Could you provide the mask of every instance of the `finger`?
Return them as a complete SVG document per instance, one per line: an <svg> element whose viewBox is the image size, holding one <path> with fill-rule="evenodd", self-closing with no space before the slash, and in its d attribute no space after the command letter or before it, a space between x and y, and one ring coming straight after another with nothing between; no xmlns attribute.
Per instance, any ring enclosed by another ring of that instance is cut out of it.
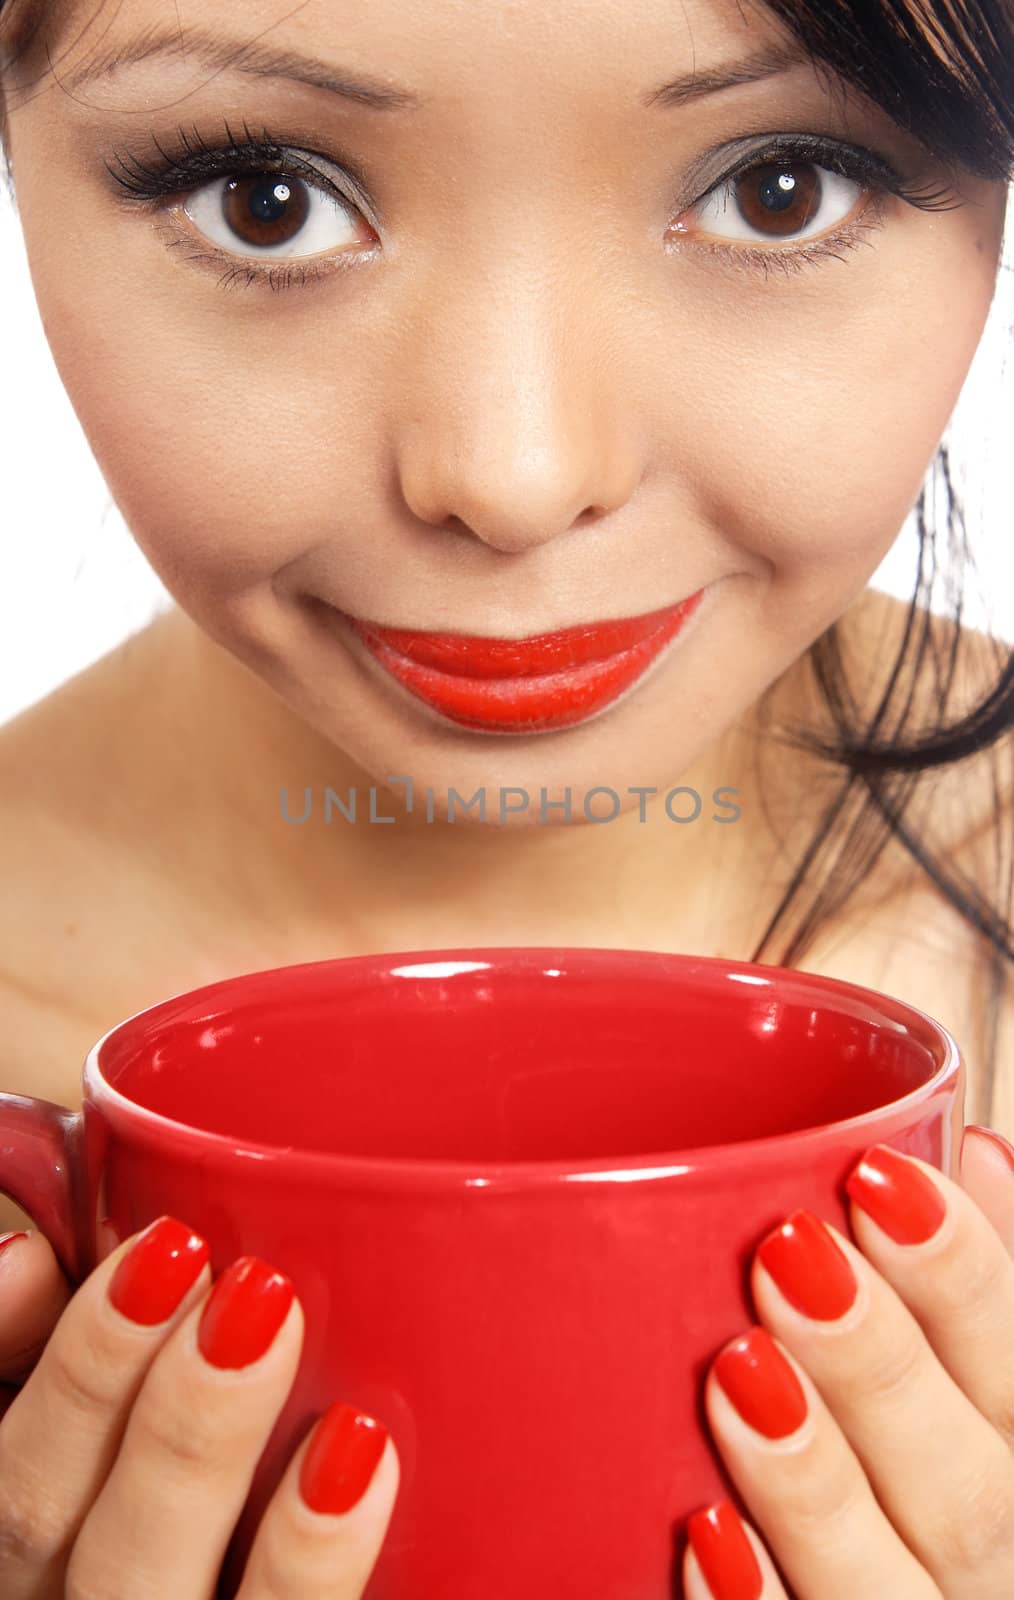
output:
<svg viewBox="0 0 1014 1600"><path fill-rule="evenodd" d="M892 1600L943 1600L939 1588L887 1519L856 1456L807 1373L762 1326L756 1326L724 1348L710 1368L705 1385L705 1408L715 1441L762 1537L798 1600L855 1600L858 1595L890 1595Z"/></svg>
<svg viewBox="0 0 1014 1600"><path fill-rule="evenodd" d="M731 1502L723 1501L694 1513L687 1521L688 1542L683 1565L684 1600L724 1600L731 1595L746 1600L787 1600L786 1592L772 1561L755 1530L742 1520Z"/></svg>
<svg viewBox="0 0 1014 1600"><path fill-rule="evenodd" d="M894 1288L923 1329L935 1353L971 1406L989 1421L1009 1447L1014 1449L1014 1368L1010 1356L1014 1311L1014 1263L995 1229L960 1185L923 1161L879 1145L868 1151L846 1183L851 1197L850 1220L855 1239L865 1258Z"/></svg>
<svg viewBox="0 0 1014 1600"><path fill-rule="evenodd" d="M0 1593L8 1600L55 1591L66 1565L67 1552L112 1463L135 1396L166 1334L209 1282L206 1243L175 1219L163 1218L127 1240L93 1271L73 1296L24 1387L16 1394L0 1425ZM157 1277L146 1302L148 1316L163 1314L158 1322L130 1320L110 1299L111 1288L122 1304L130 1283L146 1265Z"/></svg>
<svg viewBox="0 0 1014 1600"><path fill-rule="evenodd" d="M116 1462L80 1532L68 1568L68 1580L81 1594L142 1594L149 1600L213 1594L224 1555L247 1496L254 1471L294 1378L303 1338L303 1315L289 1279L258 1258L246 1256L233 1263L216 1281L208 1298L181 1321L153 1360L130 1415Z"/></svg>
<svg viewBox="0 0 1014 1600"><path fill-rule="evenodd" d="M12 1232L0 1238L0 1380L11 1383L21 1381L31 1370L67 1304L71 1291L49 1243L42 1233Z"/></svg>
<svg viewBox="0 0 1014 1600"><path fill-rule="evenodd" d="M977 1125L969 1125L964 1128L960 1159L960 1179L962 1187L989 1220L1003 1241L1009 1254L1014 1257L1014 1146L994 1130Z"/></svg>
<svg viewBox="0 0 1014 1600"><path fill-rule="evenodd" d="M296 1452L260 1523L236 1600L359 1600L369 1580L387 1530L399 1483L399 1466L394 1446L382 1424L340 1400L328 1411Z"/></svg>
<svg viewBox="0 0 1014 1600"><path fill-rule="evenodd" d="M949 1376L903 1301L852 1243L808 1212L796 1212L760 1243L750 1282L758 1315L807 1372L862 1465L864 1473L893 1526L946 1593L961 1593L970 1576L999 1583L1004 1572L1014 1581L1014 1461L1004 1440Z"/></svg>

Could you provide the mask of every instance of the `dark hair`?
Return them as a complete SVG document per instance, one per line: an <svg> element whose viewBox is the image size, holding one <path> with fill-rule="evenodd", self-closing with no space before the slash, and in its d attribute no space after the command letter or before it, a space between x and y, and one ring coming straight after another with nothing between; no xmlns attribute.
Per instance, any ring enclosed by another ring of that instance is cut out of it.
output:
<svg viewBox="0 0 1014 1600"><path fill-rule="evenodd" d="M828 628L807 651L813 678L836 733L829 739L798 723L773 729L774 739L816 756L840 771L841 781L750 959L759 962L809 879L820 883L777 963L791 966L804 955L821 923L836 914L864 881L892 834L948 900L989 943L991 981L983 1115L988 1121L994 1095L997 1031L1006 963L1014 962L1010 912L1014 895L1014 836L1010 842L1010 867L1003 883L1001 823L1014 832L1010 785L997 805L995 903L990 903L964 875L952 876L904 821L916 779L992 749L994 794L998 794L995 747L1014 726L1014 651L993 640L998 677L983 699L952 722L944 719L961 657L961 611L969 556L964 507L954 485L948 445L941 443L914 508L919 540L919 569L900 647L879 705L868 723L859 721L845 663L841 621ZM919 141L941 163L990 181L1009 182L1014 174L1014 10L1009 0L759 0L802 44L815 67L859 91ZM53 23L69 0L0 0L0 140L5 132L3 78L18 55L34 44L44 14ZM937 569L936 528L926 511L939 486L946 506L949 592L954 604L953 626L942 631L929 606ZM918 681L925 676L932 682L940 719L930 730L906 738ZM758 713L767 719L775 683L760 696ZM846 829L848 803L856 793L862 804Z"/></svg>
<svg viewBox="0 0 1014 1600"><path fill-rule="evenodd" d="M864 880L892 834L949 901L988 941L990 960L986 1061L981 1064L983 1105L975 1114L989 1121L995 1096L997 1040L1006 964L1014 962L1011 917L1014 889L1014 797L993 772L996 844L993 904L962 874L954 875L904 823L916 778L994 748L1014 727L1014 651L993 640L998 676L984 698L952 722L943 716L954 687L962 638L961 614L969 552L964 505L954 485L949 446L941 442L914 507L919 543L918 572L900 646L878 705L869 723L859 724L843 658L843 625L836 621L808 650L811 672L838 735L829 740L796 723L776 734L789 746L821 757L842 771L842 780L750 959L758 961L810 876L824 880L779 957L780 964L792 965L809 949L819 924L836 913ZM802 44L819 70L823 65L879 106L943 163L998 183L1014 179L1014 8L1009 0L848 0L761 0ZM954 626L942 635L929 606L937 569L937 525L927 517L927 503L936 504L938 486L946 509L949 591L954 600ZM932 680L940 717L929 731L905 738L919 678ZM841 838L834 827L858 785L865 801ZM1009 835L1005 881L1002 829ZM761 715L776 686L761 695Z"/></svg>

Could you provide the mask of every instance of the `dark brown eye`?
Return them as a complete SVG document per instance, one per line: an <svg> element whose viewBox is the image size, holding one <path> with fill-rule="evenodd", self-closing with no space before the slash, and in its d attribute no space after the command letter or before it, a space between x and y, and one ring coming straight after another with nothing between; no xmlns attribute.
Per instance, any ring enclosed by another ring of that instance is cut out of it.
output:
<svg viewBox="0 0 1014 1600"><path fill-rule="evenodd" d="M233 177L225 182L221 199L222 215L227 225L241 242L259 246L287 244L294 240L305 226L311 208L306 185L302 180L284 175L267 173Z"/></svg>
<svg viewBox="0 0 1014 1600"><path fill-rule="evenodd" d="M681 218L676 225L677 233L699 233L729 239L745 245L757 242L814 238L837 229L854 210L860 198L869 191L861 183L806 160L782 157L765 160L722 181L685 216L693 219L691 227Z"/></svg>
<svg viewBox="0 0 1014 1600"><path fill-rule="evenodd" d="M286 172L254 171L223 176L190 192L183 207L184 213L206 238L219 249L242 260L289 260L336 251L365 241L366 223L362 223L364 239L357 239L356 224L359 215L351 201L338 198L305 179Z"/></svg>
<svg viewBox="0 0 1014 1600"><path fill-rule="evenodd" d="M781 160L754 168L734 180L735 204L744 220L753 228L776 237L791 236L801 232L819 212L822 201L822 186L819 171L811 162L792 163Z"/></svg>

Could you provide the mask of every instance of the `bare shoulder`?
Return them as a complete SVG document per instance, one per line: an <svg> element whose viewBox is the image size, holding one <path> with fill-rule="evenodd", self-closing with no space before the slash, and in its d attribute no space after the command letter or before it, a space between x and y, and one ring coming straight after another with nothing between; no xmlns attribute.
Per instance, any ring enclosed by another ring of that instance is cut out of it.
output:
<svg viewBox="0 0 1014 1600"><path fill-rule="evenodd" d="M987 1123L1014 1140L1014 962L995 962L995 948L984 932L957 908L928 871L903 844L893 842L867 891L847 904L842 915L821 931L798 964L805 969L854 981L908 1001L949 1028L961 1049L967 1066L966 1119ZM906 829L925 854L968 894L1008 918L1011 912L998 866L1014 844L1014 741L1003 736L994 746L920 776L902 816ZM955 650L952 686L945 699L933 670L925 672L918 683L905 735L907 740L934 729L942 719L950 726L984 700L997 683L1012 647L970 627L957 631L950 618L932 617L933 650L945 678L951 651ZM879 696L900 650L909 615L908 603L869 590L861 609L850 615L846 638L850 679ZM990 1082L985 1071L990 1044L988 1021L994 985L997 992L996 1078Z"/></svg>
<svg viewBox="0 0 1014 1600"><path fill-rule="evenodd" d="M122 787L124 745L132 742L127 668L144 648L132 639L0 727L0 871L6 892L0 899L0 1090L37 1097L75 1109L80 1105L82 1069L87 1052L111 1026L161 996L151 991L155 950L168 964L166 877L135 843L136 834L122 826L121 816L135 801ZM26 1215L0 1194L0 1230L25 1226Z"/></svg>
<svg viewBox="0 0 1014 1600"><path fill-rule="evenodd" d="M915 887L879 905L841 918L833 928L823 930L797 964L804 970L850 981L905 1001L943 1025L954 1036L966 1065L965 1119L991 1125L1014 1141L1014 965L1008 960L999 962L994 1078L989 1078L991 985L993 978L993 950L987 938L933 887Z"/></svg>
<svg viewBox="0 0 1014 1600"><path fill-rule="evenodd" d="M912 703L905 729L905 740L914 740L935 730L940 721L951 727L983 703L995 689L1014 646L966 624L958 628L952 618L922 613L913 618L909 602L869 589L846 621L845 633L868 709L872 712L901 650L907 629L912 632L898 693L902 701L911 684ZM984 833L994 834L999 823L1014 816L1014 756L1009 738L1002 737L989 747L975 750L975 739L969 735L970 754L921 775L910 815L918 821L919 836L937 851L963 848ZM919 672L913 676L915 645L925 624L928 630L927 646ZM877 737L888 737L894 729L882 726Z"/></svg>
<svg viewBox="0 0 1014 1600"><path fill-rule="evenodd" d="M845 684L842 696L850 728L868 726L874 742L914 744L944 727L954 727L993 693L1014 647L973 627L957 627L951 618L912 612L908 602L868 588L840 621L837 632ZM1014 740L1003 735L985 748L977 747L982 733L968 729L966 755L913 774L909 789L892 773L891 792L903 800L902 829L917 847L915 852L893 831L855 900L865 906L884 903L923 887L939 893L918 854L947 863L960 850L962 865L988 893L991 858L1004 829L1014 825ZM793 795L799 839L819 821L823 803L837 797L845 770L820 758L791 750L782 765ZM806 656L787 675L784 699L776 700L780 722L815 730L835 742L841 731ZM870 788L860 779L834 825L836 834L847 818L868 810ZM891 676L898 669L888 711L882 710ZM920 656L919 644L925 627L929 636ZM899 731L899 713L908 704L908 711Z"/></svg>
<svg viewBox="0 0 1014 1600"><path fill-rule="evenodd" d="M144 790L130 775L149 767L155 735L142 727L130 691L130 668L143 657L144 640L135 636L0 727L0 868L6 892L0 901L0 998L5 1024L4 1060L0 1063L0 1088L60 1100L79 1075L85 1050L112 1024L147 1004L155 951L166 965L166 984L172 980L170 927L176 919L171 866L161 858L150 810L145 831Z"/></svg>
<svg viewBox="0 0 1014 1600"><path fill-rule="evenodd" d="M66 752L60 749L57 734L63 722L44 701L0 727L0 868L6 891L0 899L0 1020L3 1042L0 1063L0 1090L37 1097L76 1109L80 1101L80 1078L86 1052L99 1036L83 1005L80 980L65 981L77 930L68 892L80 872L75 859L89 848L84 828L74 844L70 822L61 799L67 781ZM31 1217L0 1193L0 1231L31 1226Z"/></svg>

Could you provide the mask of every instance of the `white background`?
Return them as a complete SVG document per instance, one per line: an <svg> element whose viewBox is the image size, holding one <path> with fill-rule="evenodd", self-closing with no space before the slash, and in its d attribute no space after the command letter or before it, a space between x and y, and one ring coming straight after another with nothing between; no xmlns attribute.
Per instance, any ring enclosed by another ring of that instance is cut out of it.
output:
<svg viewBox="0 0 1014 1600"><path fill-rule="evenodd" d="M57 374L40 321L24 253L20 224L0 183L0 457L5 578L0 588L0 723L40 697L111 648L168 603L166 591L136 547L116 509ZM1014 643L1014 377L1010 369L1014 312L1014 185L1007 214L1005 258L990 319L946 437L954 448L958 484L966 498L969 539L976 566L970 574L963 614L971 626L988 628ZM914 587L918 546L914 518L910 517L872 581L876 587L909 599ZM942 583L934 594L933 610L947 610ZM942 528L938 546L942 559L945 547Z"/></svg>

